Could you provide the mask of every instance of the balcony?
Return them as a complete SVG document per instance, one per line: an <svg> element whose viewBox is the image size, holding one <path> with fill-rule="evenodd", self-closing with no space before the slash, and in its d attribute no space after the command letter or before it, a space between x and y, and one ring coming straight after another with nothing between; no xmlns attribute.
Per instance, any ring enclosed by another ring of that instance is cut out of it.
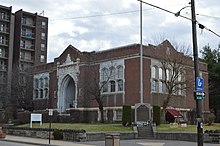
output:
<svg viewBox="0 0 220 146"><path fill-rule="evenodd" d="M0 33L9 34L9 29L6 27L0 27Z"/></svg>
<svg viewBox="0 0 220 146"><path fill-rule="evenodd" d="M9 41L5 39L0 39L0 45L4 46L8 46Z"/></svg>
<svg viewBox="0 0 220 146"><path fill-rule="evenodd" d="M30 39L35 39L35 34L33 33L22 32L21 35L22 37Z"/></svg>
<svg viewBox="0 0 220 146"><path fill-rule="evenodd" d="M35 23L33 22L27 22L23 20L22 23L22 25L28 27L35 28Z"/></svg>
<svg viewBox="0 0 220 146"><path fill-rule="evenodd" d="M2 13L0 13L0 20L3 20L9 22L10 18L9 15Z"/></svg>
<svg viewBox="0 0 220 146"><path fill-rule="evenodd" d="M20 48L24 50L33 51L35 51L35 46L33 45L23 45L25 46L21 45Z"/></svg>
<svg viewBox="0 0 220 146"><path fill-rule="evenodd" d="M33 63L34 63L34 58L33 57L29 58L27 57L25 58L24 56L20 56L20 61L24 62Z"/></svg>
<svg viewBox="0 0 220 146"><path fill-rule="evenodd" d="M8 53L4 52L6 53L0 53L0 58L5 59L9 58L8 57Z"/></svg>

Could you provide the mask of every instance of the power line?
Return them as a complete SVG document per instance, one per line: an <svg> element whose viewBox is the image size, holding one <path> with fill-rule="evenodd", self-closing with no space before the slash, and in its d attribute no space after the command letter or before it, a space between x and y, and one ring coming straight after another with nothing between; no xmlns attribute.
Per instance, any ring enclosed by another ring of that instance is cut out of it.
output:
<svg viewBox="0 0 220 146"><path fill-rule="evenodd" d="M151 6L159 9L164 11L175 15L175 17L177 13L175 13L171 11L165 9L161 7L151 4L141 0L137 0ZM199 28L203 29L207 29L205 30L209 31L219 37L220 37L220 35L208 28L202 24L200 23L196 20L196 22L199 26ZM192 21L192 19L179 14L178 16L186 19Z"/></svg>
<svg viewBox="0 0 220 146"><path fill-rule="evenodd" d="M137 9L139 10L125 11L112 13L104 14L91 15L85 16L81 16L75 17L63 18L51 19L48 21L54 21L65 20L69 20L73 19L71 20L78 19L84 19L88 18L101 17L109 16L118 15L126 14L135 13L139 12L141 10ZM142 9L142 11L152 10L154 9L150 8L148 9Z"/></svg>
<svg viewBox="0 0 220 146"><path fill-rule="evenodd" d="M220 20L220 17L212 16L201 14L197 14L195 15L202 16L214 19Z"/></svg>
<svg viewBox="0 0 220 146"><path fill-rule="evenodd" d="M53 19L49 21L63 20L78 19L92 18L97 17L101 17L108 16L117 15L126 14L139 12L139 10L132 10L134 11L130 11L118 12L114 13L102 14L93 15L85 16L74 17L68 18L62 18L58 19L60 18L57 19ZM143 9L146 10L151 10L149 9Z"/></svg>

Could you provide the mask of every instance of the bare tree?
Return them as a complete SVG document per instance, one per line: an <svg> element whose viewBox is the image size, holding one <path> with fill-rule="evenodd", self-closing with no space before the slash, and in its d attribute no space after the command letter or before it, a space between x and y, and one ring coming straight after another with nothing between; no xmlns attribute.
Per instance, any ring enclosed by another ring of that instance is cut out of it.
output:
<svg viewBox="0 0 220 146"><path fill-rule="evenodd" d="M94 64L90 64L90 65L86 67L86 74L85 74L83 83L80 85L83 86L84 92L85 101L87 102L96 101L98 105L101 115L101 122L104 123L104 104L105 98L107 95L103 93L106 92L108 89L109 85L109 81L116 76L116 73L115 68L116 64L113 62L112 61L109 65L104 68L101 72L101 76L100 78L99 70L99 66Z"/></svg>
<svg viewBox="0 0 220 146"><path fill-rule="evenodd" d="M185 78L187 72L186 71L186 66L190 64L191 59L189 56L189 48L185 48L187 47L184 45L177 44L173 44L173 48L167 48L166 55L162 57L161 61L162 69L164 73L164 81L163 81L166 87L168 93L166 98L164 99L163 106L163 107L165 110L168 105L170 100L173 96L173 95L177 95L178 93L183 94L188 87L186 86L188 81ZM173 50L171 51L170 49L171 49Z"/></svg>
<svg viewBox="0 0 220 146"><path fill-rule="evenodd" d="M21 70L18 66L14 66L14 69L12 75L12 79L13 79L12 83L10 104L14 105L18 109L32 110L33 109L33 105L31 97L33 97L27 93L32 92L31 86L32 88L32 78L26 70L21 71Z"/></svg>

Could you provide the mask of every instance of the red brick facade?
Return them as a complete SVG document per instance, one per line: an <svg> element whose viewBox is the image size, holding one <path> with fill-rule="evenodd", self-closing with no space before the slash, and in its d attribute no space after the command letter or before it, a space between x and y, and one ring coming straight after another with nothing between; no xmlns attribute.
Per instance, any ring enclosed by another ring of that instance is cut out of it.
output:
<svg viewBox="0 0 220 146"><path fill-rule="evenodd" d="M43 65L33 67L34 74L38 74L46 72L49 72L49 95L47 99L34 99L35 109L43 109L50 108L57 109L59 103L64 102L59 97L63 91L59 90L62 86L62 82L58 82L61 78L59 74L59 69L65 68L62 74L68 74L68 70L65 70L66 67L76 66L73 70L74 73L69 76L74 76L73 78L75 85L72 86L76 87L74 94L76 93L75 99L73 107L80 110L91 110L97 109L98 105L95 100L87 102L90 95L84 93L85 84L90 84L86 77L95 73L98 80L102 77L100 77L101 64L114 60L120 60L123 64L123 91L117 92L108 92L104 99L104 103L105 109L121 109L122 105L126 104L134 106L135 104L140 102L140 61L139 52L140 44L132 44L134 45L125 46L104 51L96 52L81 52L72 46L68 46L66 50L57 58L54 59L54 62ZM152 80L151 76L152 60L161 60L161 54L167 55L166 54L167 47L173 48L169 42L167 40L161 44L157 46L143 46L143 87L144 103L148 103L152 105L157 105L162 106L163 101L166 94L156 92L152 92L151 86ZM192 81L191 84L187 83L186 82L186 86L191 87L186 89L184 96L174 95L168 105L182 110L191 110L196 108L196 103L193 96L194 86ZM203 102L203 110L208 112L209 108L208 85L208 80L207 65L200 63L200 72L205 81L205 87L206 97ZM185 72L184 76L185 80L194 81L194 71L193 62L192 58L185 56L186 60L185 65ZM88 70L89 66L93 68L93 70ZM46 101L48 102L45 104L40 103ZM76 71L78 66L80 71ZM180 56L184 54L179 53ZM75 76L78 78L74 80ZM69 96L67 93L64 95ZM175 51L172 48L171 51ZM73 93L72 91L69 92Z"/></svg>

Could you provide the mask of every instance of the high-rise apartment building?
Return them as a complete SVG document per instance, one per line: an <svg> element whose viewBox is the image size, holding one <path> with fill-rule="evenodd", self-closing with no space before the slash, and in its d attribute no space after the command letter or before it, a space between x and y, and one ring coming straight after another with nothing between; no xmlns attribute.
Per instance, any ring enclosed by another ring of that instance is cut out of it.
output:
<svg viewBox="0 0 220 146"><path fill-rule="evenodd" d="M12 14L12 7L0 6L0 108L3 108L5 99L10 98L11 94L12 79L15 79L25 86L26 83L26 79L24 75L26 69L31 66L46 63L47 57L47 51L48 17L41 16L36 13L32 13L23 11L22 9ZM15 72L20 76L12 77Z"/></svg>

